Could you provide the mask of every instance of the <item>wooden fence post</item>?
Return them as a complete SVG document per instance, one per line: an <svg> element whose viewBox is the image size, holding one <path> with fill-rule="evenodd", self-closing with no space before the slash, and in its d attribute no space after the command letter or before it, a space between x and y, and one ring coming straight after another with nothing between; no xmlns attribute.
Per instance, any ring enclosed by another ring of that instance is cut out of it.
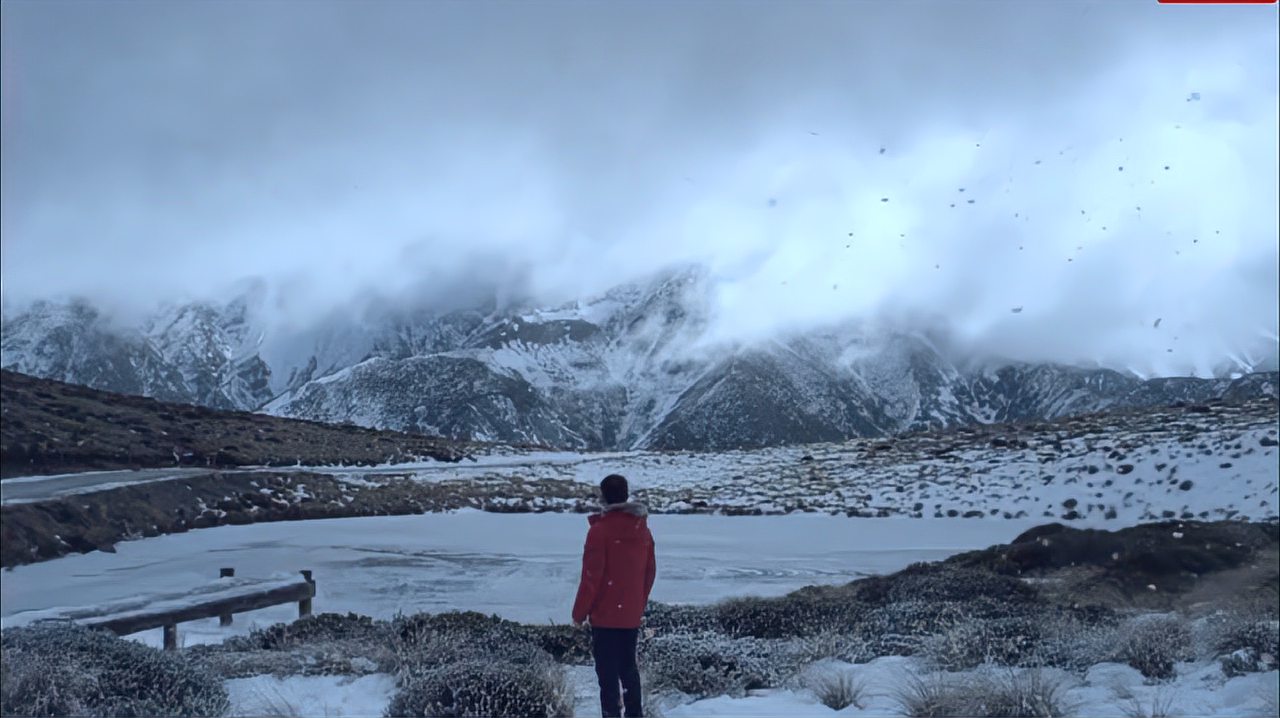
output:
<svg viewBox="0 0 1280 718"><path fill-rule="evenodd" d="M167 624L163 626L163 642L164 650L171 651L177 649L177 628L176 624Z"/></svg>
<svg viewBox="0 0 1280 718"><path fill-rule="evenodd" d="M311 615L312 609L312 598L306 598L299 601L298 607L299 609L299 618ZM312 570L301 570L300 573L308 583L312 585L314 595L314 590L315 582L312 577Z"/></svg>
<svg viewBox="0 0 1280 718"><path fill-rule="evenodd" d="M232 625L233 619L232 614L224 614L219 616L219 626L224 627ZM220 569L219 578L234 577L235 573L234 567L224 567Z"/></svg>

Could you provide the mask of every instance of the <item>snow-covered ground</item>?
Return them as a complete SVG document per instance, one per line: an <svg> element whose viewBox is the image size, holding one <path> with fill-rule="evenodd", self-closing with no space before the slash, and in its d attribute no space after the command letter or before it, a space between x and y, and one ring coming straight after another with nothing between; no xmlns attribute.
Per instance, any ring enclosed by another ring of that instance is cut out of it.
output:
<svg viewBox="0 0 1280 718"><path fill-rule="evenodd" d="M22 625L49 607L90 604L207 584L221 566L235 566L238 577L269 577L305 567L314 570L318 585L316 612L356 612L383 618L399 613L471 609L532 623L564 622L576 583L581 542L587 525L580 514L494 514L464 510L458 513L272 523L218 528L121 543L116 554L97 552L18 567L0 574L3 626ZM659 547L659 580L653 598L666 602L707 602L731 596L780 594L804 585L839 582L1006 541L1038 520L856 519L813 514L743 517L676 515L650 517ZM1075 715L1121 716L1167 703L1181 714L1231 717L1267 715L1278 675L1274 671L1226 680L1216 663L1183 664L1176 682L1148 686L1131 667L1108 664L1096 665L1083 679L1068 678L1066 697L1077 706ZM395 688L390 675L261 677L228 680L234 715L379 716ZM739 698L719 697L681 704L665 696L665 716L823 716L835 713L805 689L774 689ZM862 665L832 664L829 668L851 672L867 686L866 702L838 714L860 716L896 714L894 691L918 667L909 658L887 657ZM237 616L232 628L220 628L215 619L183 623L178 631L180 644L211 642L296 617L297 607L286 605ZM594 675L588 666L567 668L575 692L577 716L598 715ZM156 647L162 642L158 629L134 637Z"/></svg>
<svg viewBox="0 0 1280 718"><path fill-rule="evenodd" d="M646 490L654 508L663 511L690 510L701 504L774 513L802 510L930 517L974 515L1057 520L1074 513L1082 518L1125 525L1164 518L1264 518L1276 516L1280 501L1276 416L1223 407L1210 414L1185 413L1172 418L1122 414L1079 418L1063 423L943 433L714 453L674 452L628 452L608 454L576 454L559 452L503 453L457 464L433 463L375 469L324 469L353 482L380 481L383 474L423 481L504 479L571 480L592 486L609 473L625 474L636 489Z"/></svg>
<svg viewBox="0 0 1280 718"><path fill-rule="evenodd" d="M1 625L20 625L39 615L41 609L116 601L145 593L178 591L215 581L220 567L235 567L237 577L262 578L303 569L312 569L317 585L315 612L354 612L384 618L403 613L475 610L529 623L568 622L587 524L582 514L494 514L467 510L457 513L268 523L207 529L118 544L117 553L92 552L19 567L0 573ZM1007 542L1035 521L860 519L811 514L787 516L743 517L668 515L649 518L658 548L659 574L652 598L662 602L703 603L740 595L779 595L806 585L845 582L865 575L892 572L916 561L937 560L957 552ZM179 643L209 642L296 617L295 606L279 606L237 616L233 628L220 628L214 618L180 625ZM146 643L161 645L159 629L138 634Z"/></svg>
<svg viewBox="0 0 1280 718"><path fill-rule="evenodd" d="M1273 716L1279 672L1257 673L1226 679L1216 663L1179 664L1176 680L1150 686L1136 670L1126 665L1106 663L1093 666L1082 678L1048 670L1045 676L1063 681L1063 702L1072 708L1067 715L1107 717L1149 716L1163 708L1167 715L1207 716L1236 718ZM672 705L672 699L660 697L657 704L667 718L691 718L697 716L885 716L902 714L895 696L906 679L920 670L913 658L883 657L866 664L829 663L814 670L846 672L866 688L860 706L851 706L837 712L823 705L811 691L803 688L753 691L743 698L717 697ZM336 718L379 715L395 690L391 676L377 674L362 677L340 676L286 677L261 676L227 681L234 716L286 715ZM568 666L568 678L575 691L575 716L599 716L595 674L590 667Z"/></svg>

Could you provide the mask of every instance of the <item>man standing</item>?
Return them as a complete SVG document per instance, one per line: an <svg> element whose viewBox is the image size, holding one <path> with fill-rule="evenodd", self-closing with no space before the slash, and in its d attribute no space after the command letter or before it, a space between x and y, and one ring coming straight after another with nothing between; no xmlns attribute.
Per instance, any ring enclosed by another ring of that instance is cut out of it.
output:
<svg viewBox="0 0 1280 718"><path fill-rule="evenodd" d="M628 484L624 477L613 473L599 483L604 512L588 516L589 528L584 549L581 579L572 615L575 625L581 625L590 620L593 652L600 689L602 715L606 718L624 716L631 718L642 716L641 683L636 658L638 631L656 574L654 542L647 525L647 509L642 505L628 501Z"/></svg>

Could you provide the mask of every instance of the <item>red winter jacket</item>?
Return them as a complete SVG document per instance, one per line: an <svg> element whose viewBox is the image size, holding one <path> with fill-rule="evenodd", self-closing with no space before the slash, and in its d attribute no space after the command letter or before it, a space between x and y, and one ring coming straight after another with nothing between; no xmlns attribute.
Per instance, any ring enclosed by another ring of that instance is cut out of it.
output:
<svg viewBox="0 0 1280 718"><path fill-rule="evenodd" d="M607 506L604 513L589 515L588 520L590 525L584 549L581 579L572 615L575 624L589 619L592 626L603 628L638 628L656 575L654 542L647 525L647 510L641 505L632 502Z"/></svg>

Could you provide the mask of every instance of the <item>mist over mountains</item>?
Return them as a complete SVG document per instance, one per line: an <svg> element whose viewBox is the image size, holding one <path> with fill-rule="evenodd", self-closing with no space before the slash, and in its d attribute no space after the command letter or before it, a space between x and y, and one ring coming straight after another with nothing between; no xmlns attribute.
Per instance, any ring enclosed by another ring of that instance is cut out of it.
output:
<svg viewBox="0 0 1280 718"><path fill-rule="evenodd" d="M722 342L707 333L713 323L712 282L704 268L684 267L555 308L490 302L444 311L380 302L301 330L287 331L266 321L266 298L260 287L224 303L200 302L167 306L136 323L121 324L87 302L38 303L5 319L0 345L0 363L6 369L128 394L285 416L467 438L584 449L726 449L887 435L919 429L1025 419L1047 419L1095 410L1277 394L1276 356L1244 364L1224 357L1217 378L1174 377L1150 379L1111 369L981 358L947 341L945 333L850 322L780 333L770 340Z"/></svg>

